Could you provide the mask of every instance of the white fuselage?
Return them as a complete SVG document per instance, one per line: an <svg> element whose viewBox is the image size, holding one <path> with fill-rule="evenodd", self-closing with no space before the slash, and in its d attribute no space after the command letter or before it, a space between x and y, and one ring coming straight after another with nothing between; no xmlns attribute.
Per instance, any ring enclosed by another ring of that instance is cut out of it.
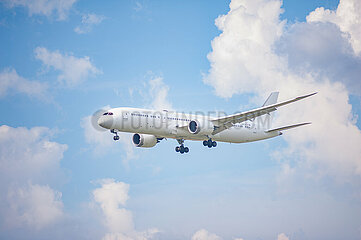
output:
<svg viewBox="0 0 361 240"><path fill-rule="evenodd" d="M153 135L160 138L169 138L191 140L206 140L210 139L221 142L240 143L248 142L271 138L280 135L278 131L269 133L261 126L249 120L242 123L236 124L229 128L214 135L210 133L205 134L201 132L194 134L188 130L189 121L196 120L202 123L203 127L213 128L211 121L213 118L209 116L187 114L174 112L149 110L136 108L114 108L107 111L112 113L112 115L105 115L100 117L99 124L103 127L110 129L114 129L117 131Z"/></svg>

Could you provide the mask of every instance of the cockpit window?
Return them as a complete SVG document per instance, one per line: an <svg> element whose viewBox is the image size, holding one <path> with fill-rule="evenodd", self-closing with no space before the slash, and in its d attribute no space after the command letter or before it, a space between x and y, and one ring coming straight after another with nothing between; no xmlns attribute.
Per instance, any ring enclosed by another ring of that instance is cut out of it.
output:
<svg viewBox="0 0 361 240"><path fill-rule="evenodd" d="M102 115L113 115L113 113L111 112L107 112Z"/></svg>

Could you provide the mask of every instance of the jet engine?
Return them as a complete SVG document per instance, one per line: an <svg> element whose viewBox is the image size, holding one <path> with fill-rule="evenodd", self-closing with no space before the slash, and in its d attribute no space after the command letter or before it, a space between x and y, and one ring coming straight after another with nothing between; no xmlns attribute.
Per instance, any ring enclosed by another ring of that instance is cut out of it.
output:
<svg viewBox="0 0 361 240"><path fill-rule="evenodd" d="M200 121L196 120L193 120L189 122L188 127L188 131L193 134L208 135L209 135L213 132L214 128L214 125L209 121L202 121L202 124Z"/></svg>
<svg viewBox="0 0 361 240"><path fill-rule="evenodd" d="M135 135L134 133L132 140L135 146L137 147L141 147L148 148L153 147L157 144L158 140L154 135L142 134L140 134L136 133Z"/></svg>

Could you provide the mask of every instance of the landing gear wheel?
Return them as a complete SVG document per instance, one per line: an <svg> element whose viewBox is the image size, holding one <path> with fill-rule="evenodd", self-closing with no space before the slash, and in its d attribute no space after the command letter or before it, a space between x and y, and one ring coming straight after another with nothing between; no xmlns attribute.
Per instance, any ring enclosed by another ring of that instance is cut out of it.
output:
<svg viewBox="0 0 361 240"><path fill-rule="evenodd" d="M188 147L184 147L184 139L176 139L180 145L181 146L177 146L175 149L176 152L180 152L182 154L187 153L189 152L189 148Z"/></svg>
<svg viewBox="0 0 361 240"><path fill-rule="evenodd" d="M210 149L213 145L212 140L208 140L207 143L207 144Z"/></svg>
<svg viewBox="0 0 361 240"><path fill-rule="evenodd" d="M208 141L206 140L204 140L203 143L204 146L207 146L208 145Z"/></svg>
<svg viewBox="0 0 361 240"><path fill-rule="evenodd" d="M212 147L216 147L217 146L217 142L215 141L212 142Z"/></svg>
<svg viewBox="0 0 361 240"><path fill-rule="evenodd" d="M120 140L119 139L119 135L118 137L117 135L113 137L114 141Z"/></svg>

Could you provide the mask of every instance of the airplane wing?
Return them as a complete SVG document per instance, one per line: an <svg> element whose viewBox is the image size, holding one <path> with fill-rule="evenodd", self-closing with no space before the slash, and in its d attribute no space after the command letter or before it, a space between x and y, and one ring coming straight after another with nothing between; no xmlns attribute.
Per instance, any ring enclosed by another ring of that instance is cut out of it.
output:
<svg viewBox="0 0 361 240"><path fill-rule="evenodd" d="M267 114L277 110L277 106L278 107L289 104L290 103L298 101L316 94L317 92L301 96L288 100L273 104L265 106L251 110L223 117L218 118L211 120L213 124L215 127L214 128L213 135L218 133L233 126L234 124L243 122L247 120Z"/></svg>

